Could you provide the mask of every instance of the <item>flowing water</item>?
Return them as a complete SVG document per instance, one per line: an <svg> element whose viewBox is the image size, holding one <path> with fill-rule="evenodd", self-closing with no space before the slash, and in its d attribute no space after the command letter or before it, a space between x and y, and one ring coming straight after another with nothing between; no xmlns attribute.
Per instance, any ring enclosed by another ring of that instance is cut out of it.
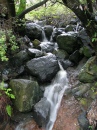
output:
<svg viewBox="0 0 97 130"><path fill-rule="evenodd" d="M58 109L60 105L61 101L65 91L68 87L68 83L67 74L65 70L64 70L60 64L59 62L60 70L57 74L53 81L52 82L50 86L46 87L44 94L44 97L46 97L48 102L50 103L50 109L49 116L49 120L47 124L45 129L48 130L52 130L53 126L57 116Z"/></svg>

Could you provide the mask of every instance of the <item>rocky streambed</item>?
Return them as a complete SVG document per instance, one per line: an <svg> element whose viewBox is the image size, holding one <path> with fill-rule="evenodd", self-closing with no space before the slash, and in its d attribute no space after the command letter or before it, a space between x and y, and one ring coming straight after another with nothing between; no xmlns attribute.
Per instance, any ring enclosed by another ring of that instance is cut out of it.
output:
<svg viewBox="0 0 97 130"><path fill-rule="evenodd" d="M88 37L86 32L79 21L75 21L74 25L72 23L64 28L57 28L50 26L52 25L47 25L41 26L35 23L29 22L27 23L23 32L24 36L17 38L17 42L20 48L14 53L10 52L9 57L9 61L5 63L1 61L0 68L1 66L0 75L0 81L4 80L4 86L12 89L12 93L15 95L15 99L10 103L13 108L13 113L11 118L6 114L6 110L2 108L6 105L6 100L1 98L0 101L1 105L0 110L1 113L0 118L1 121L0 128L6 130L42 130L43 123L45 123L45 119L47 120L50 112L48 109L44 109L42 114L38 110L36 116L34 116L36 107L39 102L43 96L44 91L46 87L53 83L56 76L60 70L60 66L58 63L59 61L63 69L67 71L67 76L69 81L68 83L68 87L64 93L60 106L58 114L57 119L53 128L53 130L77 130L80 128L83 130L87 130L91 128L96 129L96 111L97 81L96 82L97 77L96 73L97 71L97 67L95 61L94 53L91 46L89 45L90 41L89 37ZM63 77L62 83L66 83L64 76ZM47 103L45 108L49 108L50 104ZM60 93L60 89L52 89L56 92L58 90ZM52 100L56 101L56 94L55 95ZM45 113L46 110L45 118L43 117L43 113ZM62 75L57 79L59 80ZM62 84L57 84L60 86ZM43 122L40 121L43 120Z"/></svg>

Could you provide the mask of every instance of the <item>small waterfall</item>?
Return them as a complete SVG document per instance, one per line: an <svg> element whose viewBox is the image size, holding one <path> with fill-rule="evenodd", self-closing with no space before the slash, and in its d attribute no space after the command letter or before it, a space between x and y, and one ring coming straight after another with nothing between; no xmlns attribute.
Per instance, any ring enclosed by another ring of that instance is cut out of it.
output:
<svg viewBox="0 0 97 130"><path fill-rule="evenodd" d="M43 28L42 33L42 42L48 42L48 39L47 39Z"/></svg>
<svg viewBox="0 0 97 130"><path fill-rule="evenodd" d="M61 65L59 61L60 70L57 74L56 76L52 82L50 86L46 87L44 94L44 97L46 97L48 102L50 103L50 109L49 116L49 120L46 126L45 130L52 130L53 126L57 116L58 109L59 109L62 98L65 91L68 87L68 83L67 74L66 72Z"/></svg>

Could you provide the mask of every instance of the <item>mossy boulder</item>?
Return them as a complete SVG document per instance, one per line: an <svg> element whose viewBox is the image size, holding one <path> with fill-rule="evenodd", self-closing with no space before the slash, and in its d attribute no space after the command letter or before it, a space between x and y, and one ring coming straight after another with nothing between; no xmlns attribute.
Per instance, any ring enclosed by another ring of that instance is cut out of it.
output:
<svg viewBox="0 0 97 130"><path fill-rule="evenodd" d="M35 39L33 42L34 47L37 48L38 48L41 43L38 39Z"/></svg>
<svg viewBox="0 0 97 130"><path fill-rule="evenodd" d="M57 41L59 48L64 50L68 53L70 54L74 52L75 48L76 50L78 46L76 34L72 33L73 34L69 33L64 33L66 34L62 34L57 37Z"/></svg>
<svg viewBox="0 0 97 130"><path fill-rule="evenodd" d="M94 82L97 78L97 66L94 61L94 57L93 57L89 58L89 59L86 63L82 68L79 73L79 80L84 83L89 83Z"/></svg>
<svg viewBox="0 0 97 130"><path fill-rule="evenodd" d="M22 112L26 112L30 111L35 103L39 101L39 98L40 92L38 83L35 81L28 80L24 79L12 79L10 82L10 86L12 89L13 93L15 96L14 104L18 111Z"/></svg>

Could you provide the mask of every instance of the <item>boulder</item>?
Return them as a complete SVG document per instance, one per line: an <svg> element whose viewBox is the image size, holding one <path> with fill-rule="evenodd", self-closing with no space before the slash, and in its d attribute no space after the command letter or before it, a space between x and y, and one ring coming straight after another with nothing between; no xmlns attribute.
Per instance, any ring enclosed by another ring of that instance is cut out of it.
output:
<svg viewBox="0 0 97 130"><path fill-rule="evenodd" d="M28 73L29 71L32 75L37 77L39 81L43 82L50 81L51 81L54 76L55 76L59 69L58 61L56 60L56 56L50 53L45 56L39 58L35 58L27 62L26 67L28 69Z"/></svg>
<svg viewBox="0 0 97 130"><path fill-rule="evenodd" d="M13 93L15 96L14 104L18 111L22 112L26 112L31 111L31 110L34 104L38 102L40 97L39 98L40 93L38 92L40 92L38 83L35 81L28 80L24 79L12 79L10 82L10 86L12 89Z"/></svg>
<svg viewBox="0 0 97 130"><path fill-rule="evenodd" d="M32 59L33 58L44 56L43 55L42 51L41 51L37 49L29 48L28 51L29 57L30 55Z"/></svg>
<svg viewBox="0 0 97 130"><path fill-rule="evenodd" d="M54 28L50 25L47 25L45 26L44 27L44 31L46 36L49 41L51 36L52 35L53 29Z"/></svg>
<svg viewBox="0 0 97 130"><path fill-rule="evenodd" d="M48 101L45 97L41 99L34 107L34 114L33 112L34 119L40 127L45 127L49 119L50 105L49 101Z"/></svg>
<svg viewBox="0 0 97 130"><path fill-rule="evenodd" d="M78 43L77 42L77 38L75 33L66 33L62 34L57 37L57 41L59 48L64 50L68 53L70 54L74 52L74 50L75 50L80 47Z"/></svg>
<svg viewBox="0 0 97 130"><path fill-rule="evenodd" d="M10 60L10 62L12 65L17 67L18 66L24 65L23 64L24 62L28 60L29 60L29 56L27 51L25 50L23 50L13 56Z"/></svg>
<svg viewBox="0 0 97 130"><path fill-rule="evenodd" d="M58 59L67 59L69 56L67 52L61 49L58 49L53 52L56 56Z"/></svg>
<svg viewBox="0 0 97 130"><path fill-rule="evenodd" d="M83 57L80 53L79 50L74 51L69 57L69 60L76 64L77 65L82 58Z"/></svg>
<svg viewBox="0 0 97 130"><path fill-rule="evenodd" d="M33 40L36 39L40 40L42 37L42 27L34 23L27 23L25 28L26 34L29 38Z"/></svg>
<svg viewBox="0 0 97 130"><path fill-rule="evenodd" d="M89 58L89 59L86 63L82 68L79 73L79 80L84 83L89 83L94 82L97 78L97 66L94 62L93 64L94 58L95 57L93 57Z"/></svg>

